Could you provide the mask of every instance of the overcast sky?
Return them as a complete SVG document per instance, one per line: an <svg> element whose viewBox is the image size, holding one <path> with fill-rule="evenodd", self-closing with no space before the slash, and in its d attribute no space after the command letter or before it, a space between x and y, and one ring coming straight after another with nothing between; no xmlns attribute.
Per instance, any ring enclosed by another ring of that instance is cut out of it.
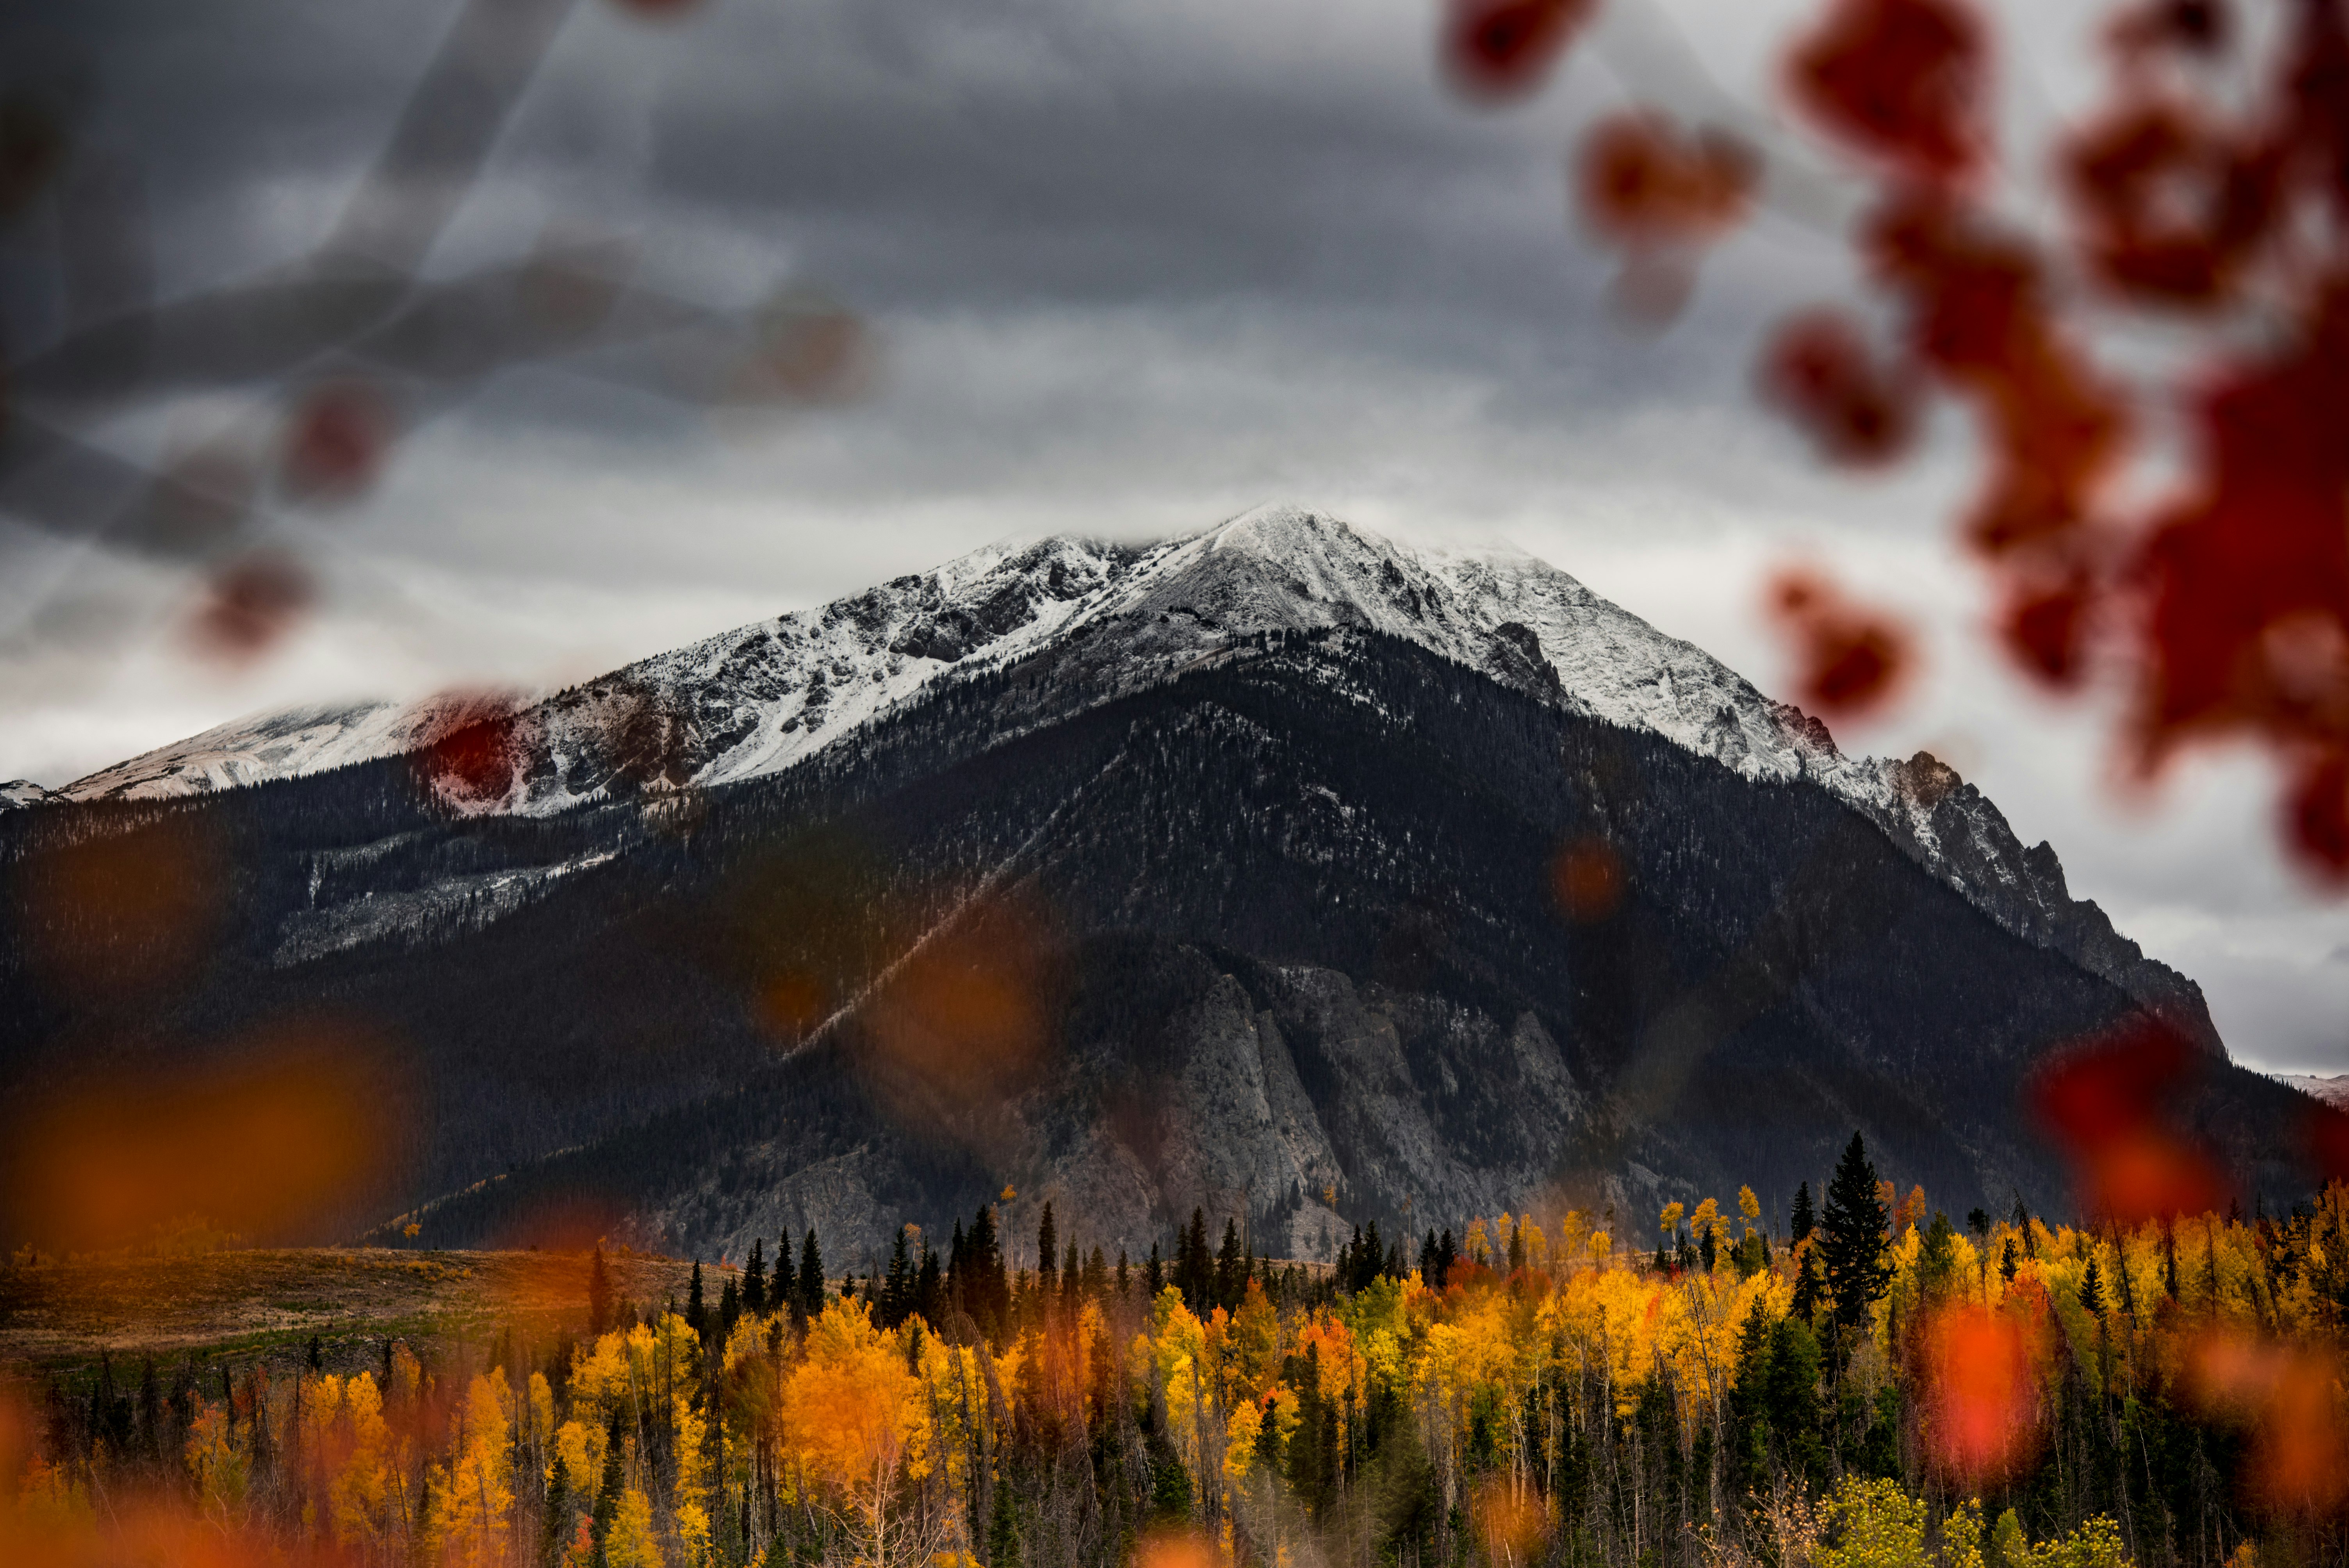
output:
<svg viewBox="0 0 2349 1568"><path fill-rule="evenodd" d="M1894 717L1837 736L1853 751L1935 750L1981 786L2147 949L2201 981L2237 1057L2279 1069L2349 1070L2349 910L2313 893L2274 848L2272 782L2252 758L2208 758L2139 799L2110 787L2109 700L2051 707L2000 669L1981 634L1982 583L1949 542L1969 474L1963 422L1944 417L1930 451L1889 479L1823 473L1749 396L1755 334L1779 312L1847 290L1831 176L1810 181L1709 260L1693 306L1665 333L1629 329L1606 302L1610 263L1568 215L1563 160L1578 124L1633 96L1773 120L1772 48L1811 0L1615 0L1595 38L1537 98L1499 110L1464 103L1439 77L1431 0L704 0L651 22L613 0L579 0L427 267L441 277L521 256L545 234L624 242L645 284L719 310L748 310L788 287L819 291L868 321L879 350L868 396L848 406L725 418L636 383L626 361L509 369L410 430L370 493L336 510L268 511L256 527L312 562L327 587L319 615L272 656L233 676L190 661L180 637L194 582L182 569L59 538L0 513L0 774L53 785L241 713L296 699L568 681L718 629L827 599L1013 532L1189 531L1264 500L1290 500L1407 536L1510 540L1777 691L1787 673L1754 607L1774 563L1812 558L1916 622L1930 655L1925 678ZM87 81L77 146L138 173L162 299L188 296L292 262L321 242L378 150L458 8L450 0L77 5L9 5L0 76ZM2087 92L2090 0L2001 0L2012 38L2001 73L2009 134L2024 145ZM60 331L54 214L41 210L0 236L1 329L17 359ZM88 433L138 459L249 421L266 402L233 389L131 404Z"/></svg>

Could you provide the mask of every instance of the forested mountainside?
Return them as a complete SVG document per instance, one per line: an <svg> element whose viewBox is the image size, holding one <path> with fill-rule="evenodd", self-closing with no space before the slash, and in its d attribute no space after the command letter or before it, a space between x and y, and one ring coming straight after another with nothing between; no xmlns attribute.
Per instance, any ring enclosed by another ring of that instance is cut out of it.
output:
<svg viewBox="0 0 2349 1568"><path fill-rule="evenodd" d="M1748 777L1659 735L1591 717L1396 637L1325 629L1240 641L1161 682L1071 711L1049 657L945 685L785 772L693 791L650 778L551 816L461 813L412 761L391 758L192 799L50 804L0 818L10 913L0 1068L17 1104L61 1083L224 1053L295 1020L370 1042L397 1128L397 1173L334 1222L434 1246L528 1237L556 1212L677 1250L710 1254L812 1222L859 1264L905 1219L936 1226L1009 1187L1024 1205L1057 1199L1077 1241L1141 1251L1194 1207L1248 1215L1264 1249L1321 1256L1357 1224L1522 1209L1537 1194L1631 1212L1738 1180L1780 1193L1820 1176L1857 1126L1888 1175L1952 1205L2064 1207L2060 1171L2017 1110L2018 1085L2039 1055L2121 1018L2132 999L2109 981L2002 926L1816 780ZM2248 1191L2305 1191L2282 1153L2292 1091L2206 1057L2190 1110ZM93 864L201 864L173 946L113 907L72 899ZM50 956L66 951L113 965L111 982L65 984Z"/></svg>

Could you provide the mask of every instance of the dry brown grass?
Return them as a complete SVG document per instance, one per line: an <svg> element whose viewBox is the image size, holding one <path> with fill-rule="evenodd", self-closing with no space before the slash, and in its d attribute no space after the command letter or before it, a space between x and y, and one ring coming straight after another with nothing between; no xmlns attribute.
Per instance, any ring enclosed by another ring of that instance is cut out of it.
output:
<svg viewBox="0 0 2349 1568"><path fill-rule="evenodd" d="M480 1343L509 1328L538 1344L587 1328L587 1254L528 1252L418 1252L370 1248L228 1251L193 1256L124 1258L0 1267L0 1370L72 1372L108 1353L119 1367L140 1357L174 1358L188 1355L277 1360L298 1357L315 1335L334 1362L356 1361L377 1352L385 1338L402 1338L419 1346L454 1339ZM691 1264L670 1259L606 1253L613 1293L642 1310L674 1297L682 1311ZM719 1281L708 1283L714 1304Z"/></svg>

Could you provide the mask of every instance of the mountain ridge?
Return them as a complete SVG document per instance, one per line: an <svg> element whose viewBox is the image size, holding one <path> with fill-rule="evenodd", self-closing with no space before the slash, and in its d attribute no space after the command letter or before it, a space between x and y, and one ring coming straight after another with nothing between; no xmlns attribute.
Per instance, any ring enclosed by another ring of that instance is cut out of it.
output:
<svg viewBox="0 0 2349 1568"><path fill-rule="evenodd" d="M2142 953L2092 901L2072 899L2052 845L2023 846L1993 803L1929 752L1905 759L1845 757L1821 722L1767 696L1695 645L1666 635L1557 569L1519 552L1412 546L1306 509L1274 504L1185 537L1143 545L1065 536L1001 542L828 603L719 634L544 696L455 696L407 706L378 701L310 706L237 720L98 771L47 794L48 799L162 799L427 748L471 725L519 715L533 760L492 789L465 790L464 808L539 817L608 798L616 779L686 789L737 782L792 768L932 687L1097 639L1075 699L1099 703L1262 634L1350 625L1399 636L1569 710L1660 735L1750 779L1812 779L1878 826L1901 851L2013 932L2111 980L2210 1054L2225 1053L2198 985Z"/></svg>

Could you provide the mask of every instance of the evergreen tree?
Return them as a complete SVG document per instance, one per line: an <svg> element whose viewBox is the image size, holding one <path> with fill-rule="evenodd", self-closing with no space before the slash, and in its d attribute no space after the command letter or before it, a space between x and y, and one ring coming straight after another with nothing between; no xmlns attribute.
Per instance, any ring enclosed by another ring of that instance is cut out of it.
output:
<svg viewBox="0 0 2349 1568"><path fill-rule="evenodd" d="M1791 1315L1807 1322L1816 1316L1826 1291L1820 1266L1818 1247L1816 1243L1800 1251L1801 1261L1791 1305Z"/></svg>
<svg viewBox="0 0 2349 1568"><path fill-rule="evenodd" d="M999 1479L993 1487L993 1501L988 1531L988 1568L1019 1568L1021 1562L1018 1522L1011 1485Z"/></svg>
<svg viewBox="0 0 2349 1568"><path fill-rule="evenodd" d="M718 1308L718 1341L721 1346L730 1339L741 1313L741 1304L737 1282L730 1277L724 1282Z"/></svg>
<svg viewBox="0 0 2349 1568"><path fill-rule="evenodd" d="M914 1310L926 1322L935 1326L941 1323L946 1295L936 1255L925 1241L915 1286Z"/></svg>
<svg viewBox="0 0 2349 1568"><path fill-rule="evenodd" d="M591 1335L600 1336L612 1326L613 1315L612 1288L603 1253L599 1243L593 1251L587 1287Z"/></svg>
<svg viewBox="0 0 2349 1568"><path fill-rule="evenodd" d="M741 1299L743 1310L753 1316L762 1316L767 1307L767 1285L762 1238L754 1238L752 1250L743 1274L741 1286Z"/></svg>
<svg viewBox="0 0 2349 1568"><path fill-rule="evenodd" d="M2001 1273L2005 1282L2011 1285L2018 1270L2018 1256L2013 1238L2010 1235L2004 1242L2001 1260Z"/></svg>
<svg viewBox="0 0 2349 1568"><path fill-rule="evenodd" d="M1115 1271L1115 1287L1120 1299L1127 1297L1129 1287L1129 1261L1125 1250L1121 1246Z"/></svg>
<svg viewBox="0 0 2349 1568"><path fill-rule="evenodd" d="M707 1310L701 1266L698 1257L694 1263L689 1279L688 1300L687 1319L698 1337L706 1341L708 1337Z"/></svg>
<svg viewBox="0 0 2349 1568"><path fill-rule="evenodd" d="M591 1514L590 1533L595 1568L608 1568L607 1543L612 1526L616 1521L621 1495L625 1486L624 1444L620 1412L616 1408L610 1417L606 1448L598 1492Z"/></svg>
<svg viewBox="0 0 2349 1568"><path fill-rule="evenodd" d="M323 1372L323 1356L320 1337L314 1334L307 1347L306 1363L310 1370L315 1373Z"/></svg>
<svg viewBox="0 0 2349 1568"><path fill-rule="evenodd" d="M2091 1255L2083 1276L2079 1289L2079 1299L2082 1309L2101 1323L2107 1305L2098 1261Z"/></svg>
<svg viewBox="0 0 2349 1568"><path fill-rule="evenodd" d="M1790 1222L1790 1239L1797 1244L1811 1235L1815 1223L1812 1200L1806 1180L1800 1183L1793 1205Z"/></svg>
<svg viewBox="0 0 2349 1568"><path fill-rule="evenodd" d="M541 1562L547 1568L559 1568L571 1540L572 1523L567 1466L558 1462L549 1468L542 1526Z"/></svg>
<svg viewBox="0 0 2349 1568"><path fill-rule="evenodd" d="M905 1226L901 1225L896 1233L881 1296L880 1314L884 1326L894 1328L905 1321L915 1311L915 1267L908 1244Z"/></svg>
<svg viewBox="0 0 2349 1568"><path fill-rule="evenodd" d="M1146 1296L1153 1301L1166 1284L1165 1273L1159 1243L1154 1240L1150 1255L1144 1266L1143 1280Z"/></svg>
<svg viewBox="0 0 2349 1568"><path fill-rule="evenodd" d="M1063 1307L1071 1315L1071 1323L1080 1302L1084 1283L1083 1267L1076 1243L1072 1242L1067 1245L1061 1273L1061 1289Z"/></svg>
<svg viewBox="0 0 2349 1568"><path fill-rule="evenodd" d="M820 1315L826 1294L824 1267L815 1228L811 1225L806 1229L801 1253L797 1281L797 1315L803 1319Z"/></svg>
<svg viewBox="0 0 2349 1568"><path fill-rule="evenodd" d="M1892 1272L1885 1257L1886 1212L1878 1191L1877 1175L1857 1130L1830 1182L1820 1222L1824 1273L1837 1324L1856 1329L1867 1324L1869 1305L1886 1290Z"/></svg>
<svg viewBox="0 0 2349 1568"><path fill-rule="evenodd" d="M1048 1298L1058 1292L1058 1242L1052 1204L1048 1201L1043 1205L1038 1231L1038 1268L1036 1286L1040 1295Z"/></svg>
<svg viewBox="0 0 2349 1568"><path fill-rule="evenodd" d="M1244 1296L1247 1272L1247 1261L1243 1253L1236 1220L1227 1218L1226 1230L1216 1259L1213 1281L1213 1305L1223 1307L1226 1312L1236 1312Z"/></svg>

